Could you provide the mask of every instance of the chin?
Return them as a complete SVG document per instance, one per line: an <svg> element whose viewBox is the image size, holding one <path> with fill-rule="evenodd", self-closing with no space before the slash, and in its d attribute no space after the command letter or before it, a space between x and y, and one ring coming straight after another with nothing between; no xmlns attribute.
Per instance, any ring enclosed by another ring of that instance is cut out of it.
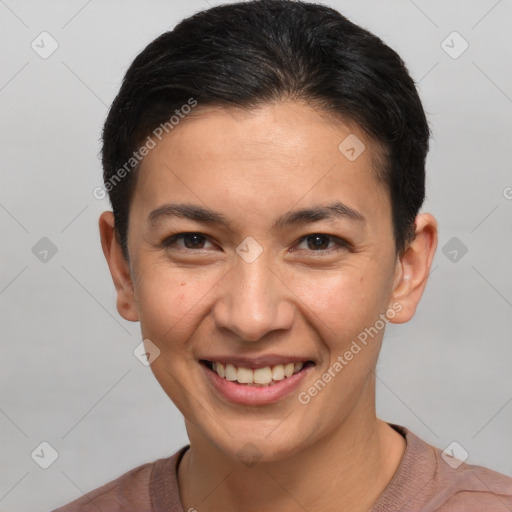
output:
<svg viewBox="0 0 512 512"><path fill-rule="evenodd" d="M219 432L220 438L216 436L212 437L208 436L217 449L233 460L240 462L249 467L259 463L268 463L284 461L292 457L302 450L305 443L305 439L299 439L291 434L289 430L285 433L281 432L277 432L279 426L274 433L269 435L249 431L235 435L231 437L225 431ZM300 437L304 436L303 432ZM273 432L270 428L269 432Z"/></svg>

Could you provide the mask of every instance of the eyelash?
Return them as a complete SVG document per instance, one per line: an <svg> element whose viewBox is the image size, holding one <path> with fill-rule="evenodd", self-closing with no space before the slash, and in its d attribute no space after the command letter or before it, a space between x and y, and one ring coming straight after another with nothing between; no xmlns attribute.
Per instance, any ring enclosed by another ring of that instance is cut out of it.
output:
<svg viewBox="0 0 512 512"><path fill-rule="evenodd" d="M350 244L346 241L338 237L324 233L312 233L302 237L298 240L297 244L301 244L302 242L306 241L308 237L317 237L315 236L325 237L331 242L333 242L338 246L334 249L329 249L311 250L312 253L319 254L323 254L333 252L337 252L341 250L345 250L350 249Z"/></svg>
<svg viewBox="0 0 512 512"><path fill-rule="evenodd" d="M296 243L298 245L305 241L310 237L318 236L325 237L336 243L338 247L334 251L337 252L337 251L350 249L350 244L344 240L338 237L324 233L311 233L300 238ZM208 236L198 232L184 232L182 233L178 233L167 238L161 243L161 248L172 249L178 240L183 240L186 235L197 235L203 238L207 241L210 241ZM318 254L332 253L334 249L321 249L319 250L310 250L311 253ZM209 250L204 248L194 249L185 247L180 248L191 251ZM296 248L292 251L295 252Z"/></svg>

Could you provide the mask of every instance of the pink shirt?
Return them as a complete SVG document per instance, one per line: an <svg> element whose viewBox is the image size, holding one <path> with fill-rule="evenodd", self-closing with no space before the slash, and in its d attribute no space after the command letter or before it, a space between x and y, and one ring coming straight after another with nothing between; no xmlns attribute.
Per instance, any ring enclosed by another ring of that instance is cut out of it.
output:
<svg viewBox="0 0 512 512"><path fill-rule="evenodd" d="M483 467L463 463L455 469L442 459L440 450L428 444L404 427L391 425L405 437L407 445L404 455L395 475L369 512L512 512L512 478ZM189 446L185 446L172 456L141 465L125 473L111 482L52 512L134 512L184 512L180 499L177 478L178 463Z"/></svg>

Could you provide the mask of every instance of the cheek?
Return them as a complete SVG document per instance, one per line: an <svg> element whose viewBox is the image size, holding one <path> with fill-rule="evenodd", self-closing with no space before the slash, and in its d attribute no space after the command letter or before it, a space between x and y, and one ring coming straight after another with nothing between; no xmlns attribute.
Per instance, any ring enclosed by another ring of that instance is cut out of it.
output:
<svg viewBox="0 0 512 512"><path fill-rule="evenodd" d="M303 277L294 281L294 288L303 305L303 314L311 319L327 345L334 349L341 350L360 334L366 328L374 325L380 314L386 312L388 297L388 286L383 276L373 272L368 268L347 267L340 270L318 273L307 278Z"/></svg>
<svg viewBox="0 0 512 512"><path fill-rule="evenodd" d="M198 326L199 319L206 314L208 291L212 286L207 279L192 279L179 269L164 269L153 263L144 271L139 274L140 278L136 287L136 298L142 335L144 339L149 339L160 349L160 354L151 365L151 370L159 384L173 402L186 416L191 416L187 412L190 406L189 401L191 382L194 378L189 370L195 366L195 360L191 352L192 348L189 340Z"/></svg>
<svg viewBox="0 0 512 512"><path fill-rule="evenodd" d="M170 270L162 268L157 265L150 265L147 271L141 273L135 291L135 297L143 336L150 339L154 338L157 344L168 349L177 349L186 342L187 338L195 327L197 320L208 306L208 291L212 289L211 279L186 276L186 271L179 269Z"/></svg>

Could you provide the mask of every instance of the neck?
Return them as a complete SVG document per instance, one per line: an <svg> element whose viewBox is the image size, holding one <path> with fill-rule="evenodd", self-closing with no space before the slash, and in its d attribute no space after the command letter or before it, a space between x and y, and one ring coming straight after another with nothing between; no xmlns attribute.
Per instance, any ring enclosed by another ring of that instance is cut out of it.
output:
<svg viewBox="0 0 512 512"><path fill-rule="evenodd" d="M374 413L368 418L348 418L337 430L285 460L256 464L250 467L223 455L201 435L189 425L190 448L185 454L179 466L178 475L180 494L184 510L196 510L202 512L211 512L220 510L254 512L264 510L286 512L320 511L324 512L337 511L363 512L368 510L385 488L397 470L405 449L405 439L387 424L375 417Z"/></svg>

